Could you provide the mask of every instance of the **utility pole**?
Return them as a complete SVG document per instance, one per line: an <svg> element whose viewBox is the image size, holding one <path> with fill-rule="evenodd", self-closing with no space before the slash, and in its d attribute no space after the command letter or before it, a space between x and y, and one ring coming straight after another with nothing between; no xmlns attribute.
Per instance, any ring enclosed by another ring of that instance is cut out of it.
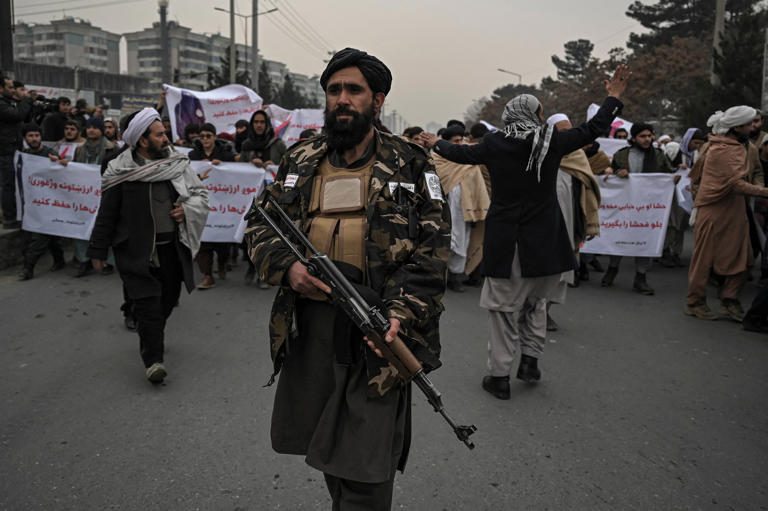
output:
<svg viewBox="0 0 768 511"><path fill-rule="evenodd" d="M158 0L160 19L160 34L161 56L161 83L170 84L171 82L170 45L169 30L167 19L167 9L169 4L169 0Z"/></svg>
<svg viewBox="0 0 768 511"><path fill-rule="evenodd" d="M726 0L716 0L715 26L714 29L713 46L711 67L710 76L710 82L713 87L718 87L721 83L720 77L717 75L715 61L716 63L716 56L720 55L721 51L721 44L722 36L725 26L725 12Z"/></svg>
<svg viewBox="0 0 768 511"><path fill-rule="evenodd" d="M235 0L230 0L230 43L229 60L230 64L229 75L229 83L232 84L236 83L236 66L237 64L235 32Z"/></svg>
<svg viewBox="0 0 768 511"><path fill-rule="evenodd" d="M14 24L12 13L12 0L0 0L0 71L4 70L10 72L14 70L13 40Z"/></svg>
<svg viewBox="0 0 768 511"><path fill-rule="evenodd" d="M764 48L764 52L763 59L764 57L763 68L763 76L762 99L762 103L761 107L764 113L768 110L768 29L766 29L766 40Z"/></svg>
<svg viewBox="0 0 768 511"><path fill-rule="evenodd" d="M251 81L252 89L258 93L259 87L259 71L260 73L258 42L258 0L252 0L252 45L251 50L252 54L251 61L252 68L251 75Z"/></svg>

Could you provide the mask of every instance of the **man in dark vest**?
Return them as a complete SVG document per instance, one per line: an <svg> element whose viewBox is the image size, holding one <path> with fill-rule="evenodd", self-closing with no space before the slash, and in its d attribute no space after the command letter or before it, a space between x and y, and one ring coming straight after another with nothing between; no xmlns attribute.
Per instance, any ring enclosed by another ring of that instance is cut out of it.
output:
<svg viewBox="0 0 768 511"><path fill-rule="evenodd" d="M266 190L307 233L310 240L355 281L370 288L386 305L391 326L386 338L391 341L398 333L428 371L440 366L438 329L451 239L447 209L435 171L423 148L373 128L393 80L390 71L378 58L348 47L334 55L320 79L326 94L325 133L295 145L284 157L274 183ZM404 467L410 436L410 403L408 387L398 381L394 368L372 351L343 313L327 301L328 286L308 273L255 210L250 213L246 235L250 256L264 281L279 287L269 324L275 375L281 369L273 410L271 434L273 448L280 453L304 455L309 465L323 472L335 509L390 510L395 471Z"/></svg>

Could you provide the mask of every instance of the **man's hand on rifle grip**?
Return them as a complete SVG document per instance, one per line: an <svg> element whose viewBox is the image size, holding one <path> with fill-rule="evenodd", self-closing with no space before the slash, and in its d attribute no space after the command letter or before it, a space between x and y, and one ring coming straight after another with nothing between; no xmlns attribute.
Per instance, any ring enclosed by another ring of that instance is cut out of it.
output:
<svg viewBox="0 0 768 511"><path fill-rule="evenodd" d="M399 319L394 318L390 318L390 328L385 335L385 341L388 343L392 343L397 336L399 332L401 323ZM371 350L375 352L380 358L384 358L382 352L377 348L375 346L374 342L365 337L367 343Z"/></svg>
<svg viewBox="0 0 768 511"><path fill-rule="evenodd" d="M288 271L288 282L291 288L301 295L313 300L324 301L331 292L331 289L321 280L309 274L306 266L299 261L295 261L290 267Z"/></svg>

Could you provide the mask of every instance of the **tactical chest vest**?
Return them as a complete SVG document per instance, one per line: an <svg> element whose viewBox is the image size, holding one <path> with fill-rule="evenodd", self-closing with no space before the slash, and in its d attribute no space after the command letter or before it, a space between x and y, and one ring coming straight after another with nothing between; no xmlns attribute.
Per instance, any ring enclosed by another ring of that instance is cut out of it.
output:
<svg viewBox="0 0 768 511"><path fill-rule="evenodd" d="M353 265L365 273L365 237L367 229L366 209L368 192L373 168L374 159L362 167L351 169L334 167L326 157L322 162L314 179L309 211L311 222L309 233L309 241L319 250L327 254L332 260L344 262Z"/></svg>

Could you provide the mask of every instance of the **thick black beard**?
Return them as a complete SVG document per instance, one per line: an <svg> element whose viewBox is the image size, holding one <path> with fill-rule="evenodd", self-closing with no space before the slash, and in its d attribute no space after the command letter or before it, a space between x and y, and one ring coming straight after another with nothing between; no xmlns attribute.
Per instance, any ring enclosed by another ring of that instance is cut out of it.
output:
<svg viewBox="0 0 768 511"><path fill-rule="evenodd" d="M169 155L169 148L162 145L158 147L151 142L147 148L147 153L152 160L157 160L167 158Z"/></svg>
<svg viewBox="0 0 768 511"><path fill-rule="evenodd" d="M346 107L340 107L332 112L325 111L325 128L327 135L327 144L329 149L333 151L346 151L352 149L361 143L369 132L373 124L375 113L372 105L361 113L355 112ZM337 116L342 114L352 116L352 120L342 122L338 121Z"/></svg>

